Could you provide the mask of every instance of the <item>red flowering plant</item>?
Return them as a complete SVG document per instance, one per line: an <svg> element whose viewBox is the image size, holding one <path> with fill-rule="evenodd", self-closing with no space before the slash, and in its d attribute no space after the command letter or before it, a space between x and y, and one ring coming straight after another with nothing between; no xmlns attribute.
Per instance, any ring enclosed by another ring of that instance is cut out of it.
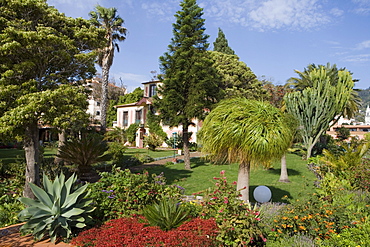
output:
<svg viewBox="0 0 370 247"><path fill-rule="evenodd" d="M104 221L111 219L138 214L147 205L159 202L163 198L181 198L182 192L180 188L174 185L167 185L163 174L157 175L154 174L150 175L145 170L143 173L133 174L129 169L123 170L117 168L113 168L111 173L105 172L101 173L101 179L97 182L89 185L91 192L90 197L93 198L96 209L94 212L94 218Z"/></svg>
<svg viewBox="0 0 370 247"><path fill-rule="evenodd" d="M214 219L205 219L195 218L183 224L179 227L168 231L162 231L158 226L148 226L148 224L143 217L129 217L111 220L100 227L90 229L79 234L76 238L72 239L71 244L79 247L96 246L114 247L119 246L135 247L154 246L193 246L195 247L220 246L216 239L217 233L217 226Z"/></svg>
<svg viewBox="0 0 370 247"><path fill-rule="evenodd" d="M265 236L264 227L260 220L260 212L255 209L257 208L252 208L251 204L245 202L240 199L241 196L240 191L236 191L236 182L228 183L226 177L224 177L225 170L220 172L221 177L215 177L216 182L214 188L208 191L207 191L203 205L203 210L200 215L204 218L214 217L220 230L217 239L222 242L224 246L234 246L235 244L238 246L263 246L267 240Z"/></svg>

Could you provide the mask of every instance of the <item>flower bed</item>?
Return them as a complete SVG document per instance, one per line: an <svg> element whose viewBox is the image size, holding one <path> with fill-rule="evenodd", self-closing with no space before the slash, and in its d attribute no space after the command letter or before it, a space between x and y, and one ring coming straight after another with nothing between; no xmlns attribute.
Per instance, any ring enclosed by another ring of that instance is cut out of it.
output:
<svg viewBox="0 0 370 247"><path fill-rule="evenodd" d="M72 240L70 244L83 247L92 246L103 246L107 247L124 246L132 247L149 246L217 246L216 238L218 229L214 219L205 219L195 218L183 224L179 227L175 229L167 231L162 231L159 227L153 226L149 226L143 217L131 217L111 220L100 227L91 229L83 232L77 237Z"/></svg>

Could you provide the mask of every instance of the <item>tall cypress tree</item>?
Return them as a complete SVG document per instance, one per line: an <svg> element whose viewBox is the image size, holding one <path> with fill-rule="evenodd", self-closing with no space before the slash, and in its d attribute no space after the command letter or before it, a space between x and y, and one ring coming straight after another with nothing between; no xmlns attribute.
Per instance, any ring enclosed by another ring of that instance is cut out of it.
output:
<svg viewBox="0 0 370 247"><path fill-rule="evenodd" d="M221 28L219 28L218 35L218 36L213 44L214 46L214 51L216 51L230 55L234 55L235 54L234 50L230 48L228 44L228 40L226 38L224 33Z"/></svg>
<svg viewBox="0 0 370 247"><path fill-rule="evenodd" d="M154 105L159 110L161 119L165 121L171 126L177 126L182 125L183 131L184 155L185 169L190 169L189 139L188 132L188 128L192 123L194 118L200 119L204 119L206 114L205 109L211 109L213 105L222 96L222 92L219 88L219 79L216 71L212 66L212 60L208 57L207 50L209 44L207 41L208 35L204 34L205 29L204 24L205 20L201 18L203 14L203 9L198 6L195 0L183 0L179 5L183 8L174 15L177 19L173 26L173 37L166 53L160 57L162 76L159 77L163 84L158 91L161 98L157 97L155 99Z"/></svg>

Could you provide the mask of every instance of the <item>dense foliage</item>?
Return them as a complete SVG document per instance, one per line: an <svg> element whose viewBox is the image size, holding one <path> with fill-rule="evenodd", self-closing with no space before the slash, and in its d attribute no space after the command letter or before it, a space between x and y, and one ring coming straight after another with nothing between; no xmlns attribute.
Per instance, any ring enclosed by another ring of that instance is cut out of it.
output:
<svg viewBox="0 0 370 247"><path fill-rule="evenodd" d="M98 228L94 228L79 234L79 236L72 240L71 244L81 247L94 246L104 246L108 247L121 246L135 247L154 246L187 246L200 247L219 246L215 238L217 234L217 227L213 219L201 219L197 218L185 223L179 227L169 231L164 231L159 228L160 227L148 226L144 218L133 217L129 218L122 218L106 222L104 225Z"/></svg>
<svg viewBox="0 0 370 247"><path fill-rule="evenodd" d="M39 122L61 128L67 128L74 122L82 122L89 119L86 113L87 99L84 87L77 87L75 82L90 76L95 72L94 63L95 54L91 51L100 47L102 38L102 34L87 21L81 18L70 18L59 12L54 8L47 5L46 1L42 0L25 1L14 0L10 1L2 1L0 7L0 127L0 133L19 138L23 141L26 154L27 167L26 172L26 181L39 184L39 134L38 126ZM23 194L28 197L34 197L27 182Z"/></svg>
<svg viewBox="0 0 370 247"><path fill-rule="evenodd" d="M218 30L218 36L213 44L214 48L213 49L214 51L219 52L230 55L234 55L235 53L233 49L228 45L228 41L226 38L224 33L220 27Z"/></svg>
<svg viewBox="0 0 370 247"><path fill-rule="evenodd" d="M122 170L118 168L113 168L111 173L105 172L101 173L101 178L97 183L89 184L89 188L92 192L90 196L94 199L93 203L96 208L94 218L104 221L108 219L112 219L139 213L146 206L158 202L164 198L171 197L179 198L181 190L178 187L166 185L164 174L150 176L147 172L140 174L134 174L127 170Z"/></svg>

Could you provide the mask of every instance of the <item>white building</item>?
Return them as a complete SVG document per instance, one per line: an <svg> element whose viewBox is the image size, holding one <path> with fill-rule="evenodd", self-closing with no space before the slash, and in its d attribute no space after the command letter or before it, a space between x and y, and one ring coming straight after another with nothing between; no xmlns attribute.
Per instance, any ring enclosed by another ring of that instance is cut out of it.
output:
<svg viewBox="0 0 370 247"><path fill-rule="evenodd" d="M143 97L140 101L133 103L115 106L117 110L117 121L114 127L127 128L134 123L138 123L140 127L137 132L135 144L136 146L141 148L144 147L143 140L144 140L144 136L149 134L149 130L145 127L147 116L148 111L152 110L152 97L157 94L156 88L162 83L159 81L151 81L149 82L144 82L144 93ZM199 130L201 126L201 122L196 119L193 120L194 126L189 126L189 133L191 132L190 142L196 142L196 135ZM164 132L167 134L167 137L171 137L173 133L182 134L182 126L175 127L171 128L168 126L161 124ZM166 146L165 142L162 146Z"/></svg>
<svg viewBox="0 0 370 247"><path fill-rule="evenodd" d="M365 125L370 125L370 111L369 104L366 109L365 116Z"/></svg>

